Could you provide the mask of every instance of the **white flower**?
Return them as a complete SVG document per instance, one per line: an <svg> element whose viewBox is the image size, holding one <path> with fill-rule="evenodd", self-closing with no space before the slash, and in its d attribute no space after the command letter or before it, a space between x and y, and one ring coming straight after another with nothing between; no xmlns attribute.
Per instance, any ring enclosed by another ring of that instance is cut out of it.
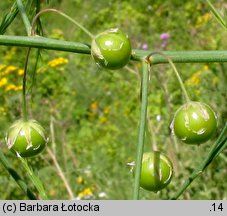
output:
<svg viewBox="0 0 227 216"><path fill-rule="evenodd" d="M107 196L108 195L104 192L100 192L98 195L99 198L103 198Z"/></svg>
<svg viewBox="0 0 227 216"><path fill-rule="evenodd" d="M160 121L161 119L161 115L157 115L156 118L157 121Z"/></svg>

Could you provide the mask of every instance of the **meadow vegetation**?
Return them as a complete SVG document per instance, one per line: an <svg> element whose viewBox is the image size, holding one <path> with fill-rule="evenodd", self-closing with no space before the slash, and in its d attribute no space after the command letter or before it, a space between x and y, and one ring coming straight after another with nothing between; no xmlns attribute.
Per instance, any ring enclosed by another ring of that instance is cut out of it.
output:
<svg viewBox="0 0 227 216"><path fill-rule="evenodd" d="M49 199L131 199L133 184L133 176L127 164L135 160L140 108L140 90L142 63L132 61L125 67L114 71L102 69L96 66L91 56L73 53L49 50L40 50L40 57L36 70L36 77L32 72L36 63L37 49L32 49L28 67L29 116L40 122L49 136L48 149L34 158L30 158L29 162L42 181ZM93 0L86 1L78 0L50 0L41 2L41 8L57 8L83 24L91 33L96 34L110 28L117 27L129 35L134 49L170 51L197 50L227 50L227 33L217 22L206 4L202 1L183 1L172 0L168 1L154 0L131 1ZM176 65L192 100L199 101L209 104L216 112L218 119L218 129L213 138L204 144L198 146L184 144L171 135L170 124L175 112L183 103L182 91L169 64L162 64L153 66L149 82L148 109L148 121L146 133L145 151L150 151L152 146L157 147L172 159L175 172L172 180L168 187L157 193L149 192L141 189L140 199L168 199L174 195L179 187L205 156L227 120L227 63L186 63ZM8 149L5 143L5 137L8 127L22 115L22 80L27 49L22 47L0 46L0 148L33 190L33 186L17 158ZM225 149L211 164L202 175L198 177L179 199L227 199L227 150ZM82 31L58 15L49 13L42 16L41 20L43 35L49 38L81 42L90 44L90 38ZM0 199L26 199L26 197L6 170L0 164ZM5 35L26 35L26 31L19 13L12 23L6 30ZM9 11L13 1L0 1L0 22ZM225 0L213 1L216 6L222 13L227 6ZM34 7L29 8L30 20L35 15ZM35 79L35 85L31 84Z"/></svg>

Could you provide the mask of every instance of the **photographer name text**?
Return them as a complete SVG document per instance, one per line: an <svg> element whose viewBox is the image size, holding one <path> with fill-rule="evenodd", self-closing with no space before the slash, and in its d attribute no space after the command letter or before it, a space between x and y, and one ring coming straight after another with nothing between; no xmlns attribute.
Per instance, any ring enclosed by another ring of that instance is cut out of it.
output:
<svg viewBox="0 0 227 216"><path fill-rule="evenodd" d="M69 204L64 203L56 204L42 204L40 203L30 204L23 202L22 202L18 204L14 203L15 202L9 203L8 202L3 204L2 209L4 213L9 213L9 212L13 213L20 212L78 212L88 212L99 211L99 205L95 204L91 204L90 202L85 204L75 204L77 203Z"/></svg>

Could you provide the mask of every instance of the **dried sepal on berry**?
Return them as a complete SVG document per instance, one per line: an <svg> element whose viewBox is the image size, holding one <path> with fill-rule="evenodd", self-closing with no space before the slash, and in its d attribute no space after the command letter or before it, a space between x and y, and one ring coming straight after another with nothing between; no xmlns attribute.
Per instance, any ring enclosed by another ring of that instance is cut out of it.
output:
<svg viewBox="0 0 227 216"><path fill-rule="evenodd" d="M46 138L45 131L44 129L37 121L33 120L29 120L25 121L21 119L12 124L8 131L6 138L6 143L9 149L11 150L19 156L24 157L29 157L34 156L40 153L45 147L48 141L48 138Z"/></svg>
<svg viewBox="0 0 227 216"><path fill-rule="evenodd" d="M217 128L217 119L216 115L212 109L211 107L204 103L192 101L189 102L181 106L176 112L173 120L170 127L172 131L172 133L178 137L182 142L189 144L200 144L205 142L211 138L215 132Z"/></svg>
<svg viewBox="0 0 227 216"><path fill-rule="evenodd" d="M143 154L141 172L140 181L140 185L143 189L155 192L159 191L166 187L170 183L174 173L173 168L173 166L171 160L164 154L158 151L154 151L152 152L147 152Z"/></svg>
<svg viewBox="0 0 227 216"><path fill-rule="evenodd" d="M91 53L93 58L98 66L113 70L121 68L126 65L129 61L131 56L132 49L131 47L131 43L128 37L128 36L123 33L117 28L113 28L105 31L101 33L94 37L91 44Z"/></svg>

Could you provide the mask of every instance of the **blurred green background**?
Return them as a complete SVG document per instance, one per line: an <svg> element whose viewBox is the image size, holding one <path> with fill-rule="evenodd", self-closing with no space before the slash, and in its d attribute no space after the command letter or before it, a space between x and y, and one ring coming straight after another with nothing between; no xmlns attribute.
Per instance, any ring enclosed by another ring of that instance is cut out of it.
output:
<svg viewBox="0 0 227 216"><path fill-rule="evenodd" d="M37 68L36 85L31 89L32 74L28 77L29 97L30 101L29 116L39 121L46 130L50 140L48 145L52 149L73 193L73 199L131 199L133 187L133 176L127 163L135 161L140 102L140 76L142 68L139 62L130 62L128 66L120 70L110 71L98 68L89 55L85 55L56 51L41 50L41 56ZM202 1L155 0L126 1L94 0L85 1L79 0L70 0L66 1L56 0L43 1L40 8L55 8L59 9L80 22L94 34L101 32L109 28L117 27L129 35L134 49L165 50L227 50L227 33L217 22L209 10L208 6ZM173 195L188 176L206 155L215 138L200 146L192 146L181 143L171 136L169 127L175 111L182 105L183 99L179 85L169 65L155 65L151 74L149 88L148 125L146 136L145 150L150 151L153 144L170 157L174 164L175 174L169 186L158 193L148 192L142 189L140 199L168 199ZM22 116L22 100L21 94L23 71L27 48L0 46L0 148L13 163L17 170L25 179L30 187L33 188L23 168L13 154L7 150L4 138L9 125ZM227 119L226 103L227 99L227 63L213 63L193 64L176 64L192 99L207 103L215 110L218 117L218 127L217 136ZM202 175L196 179L180 199L227 199L227 153L225 149ZM45 151L37 157L28 160L42 181L50 199L71 199L51 157L49 153ZM63 18L56 14L50 13L42 16L41 20L44 36L57 39L82 42L90 44L90 38L79 29ZM27 199L5 169L0 164L0 199ZM6 31L5 35L27 35L19 13L13 22ZM0 22L9 11L13 1L0 1ZM226 9L226 4L224 0L212 1L222 14ZM36 52L34 48L29 61L28 71L32 71L35 63ZM35 0L31 6L27 11L31 20L34 15ZM164 33L168 33L169 39L163 40L160 36Z"/></svg>

